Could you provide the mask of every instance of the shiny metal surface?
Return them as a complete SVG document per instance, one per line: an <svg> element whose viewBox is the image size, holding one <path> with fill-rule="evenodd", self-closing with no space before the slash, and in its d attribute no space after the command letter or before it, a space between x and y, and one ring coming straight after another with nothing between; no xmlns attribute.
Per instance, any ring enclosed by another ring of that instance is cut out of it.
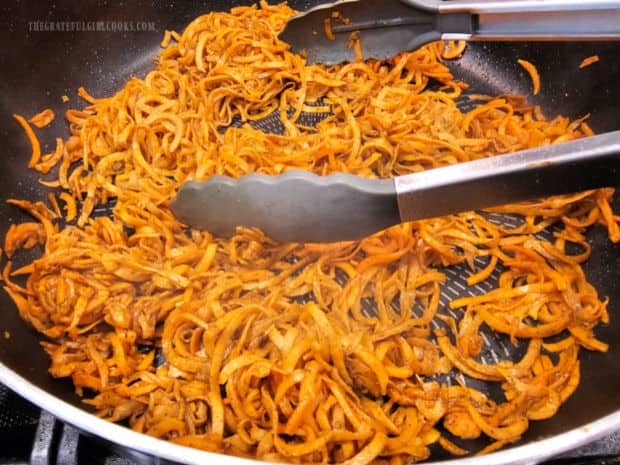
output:
<svg viewBox="0 0 620 465"><path fill-rule="evenodd" d="M471 33L444 33L442 38L486 41L495 40L592 40L618 40L620 33L620 1L614 0L509 0L505 1L489 0L470 1L466 0L401 0L413 7L422 8L443 13L467 13L472 15L473 29Z"/></svg>
<svg viewBox="0 0 620 465"><path fill-rule="evenodd" d="M400 0L411 6L423 8L444 13L465 12L478 14L513 13L527 14L531 13L556 12L561 11L565 12L578 11L587 14L587 11L607 10L620 8L620 1L614 0L494 0Z"/></svg>
<svg viewBox="0 0 620 465"><path fill-rule="evenodd" d="M238 226L259 228L270 238L283 242L334 242L346 240L359 240L399 222L399 213L393 180L372 180L344 173L338 173L327 176L318 176L308 171L292 170L278 176L270 176L254 173L235 179L225 176L214 176L204 182L189 181L183 185L170 205L172 212L187 225L227 237L232 236Z"/></svg>
<svg viewBox="0 0 620 465"><path fill-rule="evenodd" d="M401 220L408 221L494 206L541 197L616 185L620 179L620 130L593 137L459 164L394 178Z"/></svg>

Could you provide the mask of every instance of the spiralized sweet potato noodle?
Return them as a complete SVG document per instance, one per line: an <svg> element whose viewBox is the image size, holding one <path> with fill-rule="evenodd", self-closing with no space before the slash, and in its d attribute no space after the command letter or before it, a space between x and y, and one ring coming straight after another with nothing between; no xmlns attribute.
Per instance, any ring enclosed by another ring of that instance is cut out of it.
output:
<svg viewBox="0 0 620 465"><path fill-rule="evenodd" d="M80 90L89 107L67 112L72 135L44 156L26 119L18 118L34 144L31 167L45 173L57 164L57 181L45 182L64 191L49 209L43 202L11 201L30 212L37 221L10 227L4 247L9 257L20 248L44 244L42 257L16 271L9 260L2 275L22 317L53 342L42 342L51 359L50 374L69 378L102 419L127 422L134 430L192 447L267 460L310 463L405 463L429 458L429 445L436 443L456 454L468 453L452 441L487 435L493 442L485 452L517 440L532 421L551 417L579 384L579 351L607 349L592 333L598 323L607 321L607 304L587 281L580 265L591 253L583 232L596 222L605 225L614 241L620 240L617 219L609 205L613 190L605 189L500 207L495 210L524 216L523 225L512 229L496 226L476 211L399 225L358 242L327 244L275 243L256 230L240 229L232 239L215 238L206 231L189 230L170 213L168 203L184 180L259 172L276 175L294 167L319 173L346 172L384 178L591 135L588 125L559 116L549 121L518 96L477 97L475 109L463 114L455 102L467 85L454 81L442 55L459 56L463 45L437 43L383 62L357 62L331 67L308 65L276 36L293 12L289 7L264 5L199 16L180 34L167 32L155 69L143 79L133 77L112 97L96 98ZM451 302L451 307L462 316L458 321L438 312L444 267L464 263L471 267L470 285L485 280L498 265L504 267L496 290ZM483 325L528 344L523 358L485 365L478 357L485 345L479 331ZM230 127L235 116L247 123L279 111L285 134L267 134L248 125ZM320 101L334 113L310 129L299 124L299 116ZM500 402L466 385L463 376L500 384L506 399ZM551 242L537 239L534 234L553 224L563 224ZM92 217L94 207L116 200L112 217ZM361 310L365 298L376 302L377 313L369 316ZM434 375L456 373L457 384L441 384ZM15 274L28 276L23 288L12 279ZM429 323L439 318L444 329L433 332ZM489 265L477 269L474 260L486 256ZM429 90L429 82L440 82L441 90ZM415 317L407 310L415 306L423 311ZM155 363L158 348L166 363ZM69 224L61 228L59 212ZM569 244L580 251L569 255Z"/></svg>

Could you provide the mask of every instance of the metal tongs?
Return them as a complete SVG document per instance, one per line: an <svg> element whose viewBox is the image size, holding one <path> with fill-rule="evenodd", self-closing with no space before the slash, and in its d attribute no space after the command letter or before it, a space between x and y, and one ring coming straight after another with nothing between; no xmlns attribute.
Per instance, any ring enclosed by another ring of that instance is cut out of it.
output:
<svg viewBox="0 0 620 465"><path fill-rule="evenodd" d="M591 137L458 164L383 180L374 180L341 173L323 177L304 171L291 171L279 176L249 174L236 180L225 176L214 176L205 182L186 181L170 205L173 212L185 224L223 236L232 236L237 226L256 227L275 240L293 242L330 242L361 239L375 232L402 222L483 208L552 195L574 192L601 187L618 185L620 180L620 130Z"/></svg>
<svg viewBox="0 0 620 465"><path fill-rule="evenodd" d="M308 63L335 64L356 59L355 51L351 44L352 33L359 37L363 58L386 59L404 51L411 51L427 43L438 40L460 39L482 41L519 41L616 40L620 39L620 1L604 0L470 0L343 0L337 2L316 7L294 17L289 21L279 37L290 44L293 52L305 53Z"/></svg>

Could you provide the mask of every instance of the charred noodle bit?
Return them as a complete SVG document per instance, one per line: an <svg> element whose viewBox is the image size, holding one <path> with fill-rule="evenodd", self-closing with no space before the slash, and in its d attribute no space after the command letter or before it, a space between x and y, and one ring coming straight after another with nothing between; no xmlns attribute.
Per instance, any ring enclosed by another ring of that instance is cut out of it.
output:
<svg viewBox="0 0 620 465"><path fill-rule="evenodd" d="M524 225L509 231L472 212L397 226L356 243L320 244L276 244L257 231L242 229L230 240L214 238L207 232L188 230L172 216L167 204L184 180L259 172L277 174L296 167L324 175L344 171L367 177L388 177L580 137L591 132L582 122L559 117L549 121L518 97L485 98L470 113L461 113L454 102L466 85L454 81L441 56L461 53L460 46L431 45L385 62L367 61L331 67L307 66L276 35L293 12L289 7L265 5L200 16L180 35L167 32L157 66L144 80L132 78L120 92L110 98L94 98L80 90L91 106L67 112L72 135L48 158L59 164L58 181L67 221L78 222L58 230L54 213L41 203L17 202L40 222L12 226L5 245L7 253L44 242L44 256L14 273L30 273L25 288L13 283L10 260L2 277L23 318L54 342L42 343L51 358L51 375L70 378L100 416L111 421L126 420L134 430L193 447L274 461L402 464L429 458L429 445L437 442L455 455L466 452L440 433L440 426L459 438L490 437L489 451L520 438L531 421L551 417L579 384L579 349L607 350L592 334L597 323L607 321L606 301L601 301L579 266L591 252L583 234L588 226L601 222L618 241L618 219L609 208L612 190L601 190L502 207L496 210L524 215ZM438 267L469 263L472 284L486 279L496 265L504 268L497 289L450 304L464 317L458 322L441 315L447 329L431 335L430 323L437 315L443 274ZM514 339L529 339L529 347L521 360L486 365L476 359L485 346L479 331L483 324ZM428 377L452 371L501 384L506 398L500 403L463 384L443 385ZM285 129L284 135L265 134L248 126L228 127L236 115L246 122L279 110ZM312 129L299 125L299 115L320 97L335 113ZM564 225L552 244L536 239L533 234L556 222ZM112 217L90 218L94 207L116 199ZM370 317L361 310L364 299L375 299L378 313ZM167 361L159 367L154 364L156 350L161 349ZM443 85L441 91L425 90L431 78ZM475 258L485 256L491 265L475 268ZM393 307L423 309L416 317ZM550 343L542 339L562 333L566 338ZM579 246L579 255L568 255L567 245ZM311 292L315 302L301 304ZM18 117L30 136L33 130Z"/></svg>

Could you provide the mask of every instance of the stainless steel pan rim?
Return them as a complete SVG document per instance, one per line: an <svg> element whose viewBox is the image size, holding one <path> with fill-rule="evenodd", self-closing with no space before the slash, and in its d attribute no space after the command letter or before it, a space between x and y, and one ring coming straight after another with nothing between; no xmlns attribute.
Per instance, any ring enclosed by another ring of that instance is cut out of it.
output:
<svg viewBox="0 0 620 465"><path fill-rule="evenodd" d="M87 431L113 443L119 444L151 457L154 463L160 463L160 459L190 465L208 464L223 465L253 465L270 463L198 450L178 445L135 432L123 426L105 421L46 392L19 375L0 362L0 382L61 420L83 431ZM484 456L484 465L525 465L536 464L546 459L583 445L620 429L620 409L611 414L563 433L544 439L534 441L524 445L498 451ZM469 457L443 461L431 462L435 465L480 465L481 457Z"/></svg>

